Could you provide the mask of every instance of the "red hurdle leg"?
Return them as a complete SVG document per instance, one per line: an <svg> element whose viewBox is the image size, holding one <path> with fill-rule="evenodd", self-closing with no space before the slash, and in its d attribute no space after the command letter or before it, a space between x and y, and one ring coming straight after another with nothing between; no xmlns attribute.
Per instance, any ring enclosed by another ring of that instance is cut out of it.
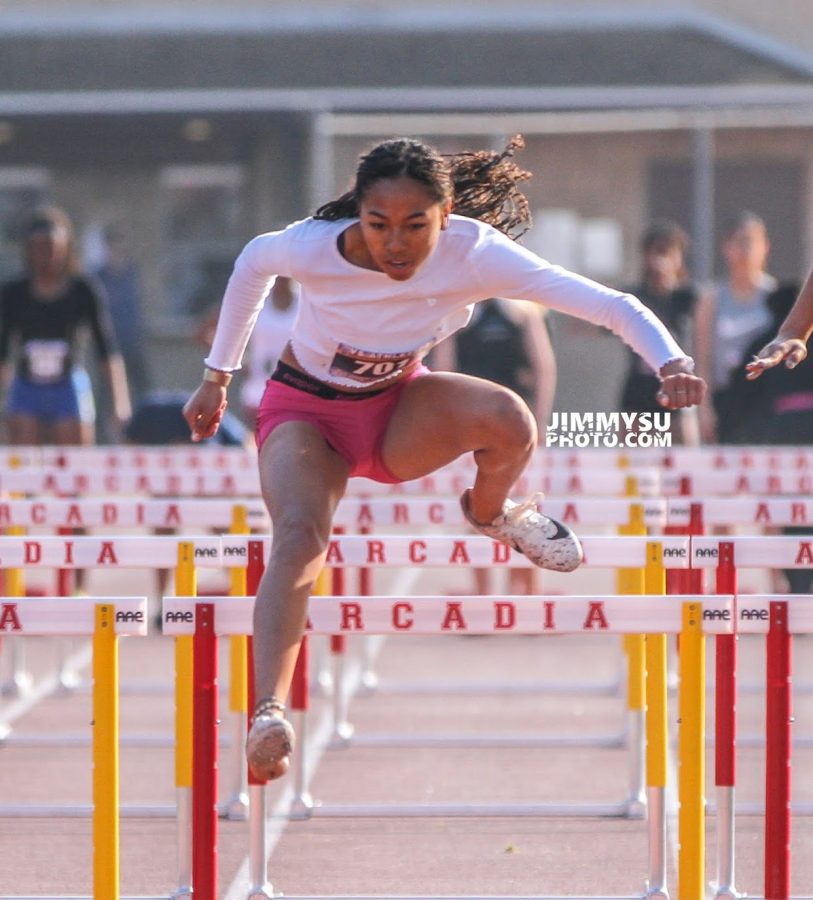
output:
<svg viewBox="0 0 813 900"><path fill-rule="evenodd" d="M273 888L267 879L268 842L266 825L267 811L265 781L256 777L249 766L248 773L249 811L249 878L251 886L248 894L249 898L270 898L275 896ZM248 544L248 559L246 575L246 590L248 596L256 596L260 580L264 571L263 542L259 540L250 540ZM247 705L249 713L246 727L250 727L251 718L256 702L254 675L253 637L249 636L247 642Z"/></svg>
<svg viewBox="0 0 813 900"><path fill-rule="evenodd" d="M203 900L217 900L217 652L213 603L197 603L196 608L196 624L193 642L193 848L192 883L194 896Z"/></svg>
<svg viewBox="0 0 813 900"><path fill-rule="evenodd" d="M788 629L788 605L786 601L773 601L770 605L770 627L767 637L766 763L765 871L765 897L774 900L786 900L790 896L791 786L791 733L792 711L791 678L791 639Z"/></svg>
<svg viewBox="0 0 813 900"><path fill-rule="evenodd" d="M717 798L717 871L715 896L719 898L738 897L734 887L735 827L734 806L736 761L736 634L715 636L715 782ZM730 542L720 542L716 575L716 594L735 594L737 590L737 575L734 558L734 545Z"/></svg>

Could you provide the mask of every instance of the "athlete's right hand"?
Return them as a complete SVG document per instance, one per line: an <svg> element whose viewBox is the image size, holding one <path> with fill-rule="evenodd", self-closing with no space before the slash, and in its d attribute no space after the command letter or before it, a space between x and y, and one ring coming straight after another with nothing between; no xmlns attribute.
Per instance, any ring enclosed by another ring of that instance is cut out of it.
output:
<svg viewBox="0 0 813 900"><path fill-rule="evenodd" d="M203 381L184 406L183 415L191 430L191 440L196 443L215 435L219 427L227 407L226 388L218 384L208 381Z"/></svg>

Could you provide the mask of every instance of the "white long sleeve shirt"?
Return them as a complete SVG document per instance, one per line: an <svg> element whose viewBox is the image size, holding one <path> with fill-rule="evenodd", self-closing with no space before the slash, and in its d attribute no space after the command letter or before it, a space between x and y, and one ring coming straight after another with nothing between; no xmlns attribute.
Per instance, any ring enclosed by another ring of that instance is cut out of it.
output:
<svg viewBox="0 0 813 900"><path fill-rule="evenodd" d="M210 367L230 371L239 368L251 331L275 275L292 276L301 286L299 313L292 333L292 350L299 364L313 377L338 387L384 384L468 322L474 303L492 297L527 300L608 328L629 345L657 372L667 361L686 356L659 319L634 297L611 289L547 262L490 226L473 219L452 215L434 250L411 278L400 283L379 272L359 267L342 257L336 240L356 219L333 221L307 219L293 224L281 231L263 234L248 243L238 258L226 290L213 345L206 362Z"/></svg>

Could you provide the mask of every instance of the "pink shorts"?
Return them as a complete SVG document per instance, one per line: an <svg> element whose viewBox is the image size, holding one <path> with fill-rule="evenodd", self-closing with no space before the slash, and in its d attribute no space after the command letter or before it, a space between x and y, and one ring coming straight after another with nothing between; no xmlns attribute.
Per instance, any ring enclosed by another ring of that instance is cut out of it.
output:
<svg viewBox="0 0 813 900"><path fill-rule="evenodd" d="M429 373L428 367L421 366L396 384L367 399L325 399L275 380L268 381L258 409L256 428L256 441L259 449L274 428L286 421L303 421L312 424L322 435L328 444L350 464L350 476L364 477L383 483L398 483L402 480L392 474L381 459L381 446L386 429L398 400L405 386L414 379Z"/></svg>

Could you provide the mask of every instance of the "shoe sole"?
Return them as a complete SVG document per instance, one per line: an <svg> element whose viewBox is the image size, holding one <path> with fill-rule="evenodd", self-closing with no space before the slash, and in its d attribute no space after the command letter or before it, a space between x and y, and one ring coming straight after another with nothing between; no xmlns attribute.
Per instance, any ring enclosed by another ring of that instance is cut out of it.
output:
<svg viewBox="0 0 813 900"><path fill-rule="evenodd" d="M266 780L273 780L285 774L289 767L289 758L295 746L295 733L290 723L281 717L272 717L268 723L262 722L261 727L252 726L246 741L246 754L249 766L256 777Z"/></svg>

